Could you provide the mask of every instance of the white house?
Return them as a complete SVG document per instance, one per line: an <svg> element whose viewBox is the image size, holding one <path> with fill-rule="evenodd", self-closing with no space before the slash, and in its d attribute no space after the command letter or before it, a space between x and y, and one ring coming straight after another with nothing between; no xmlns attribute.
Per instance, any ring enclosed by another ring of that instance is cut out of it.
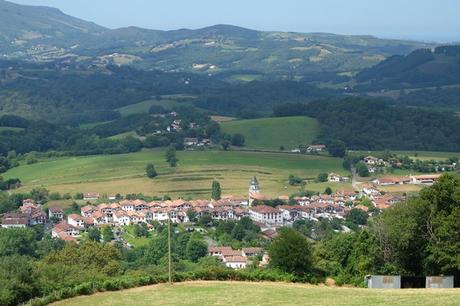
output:
<svg viewBox="0 0 460 306"><path fill-rule="evenodd" d="M50 207L48 210L48 214L50 219L53 218L57 218L55 219L61 220L63 219L64 213L62 208L54 207Z"/></svg>
<svg viewBox="0 0 460 306"><path fill-rule="evenodd" d="M275 208L265 205L259 205L257 206L251 207L249 210L250 217L253 221L265 224L282 224L283 222L283 217L281 212L279 209Z"/></svg>
<svg viewBox="0 0 460 306"><path fill-rule="evenodd" d="M122 211L117 211L114 215L114 222L116 222L120 225L130 225L131 223L131 219L129 215L125 211L121 210Z"/></svg>
<svg viewBox="0 0 460 306"><path fill-rule="evenodd" d="M74 226L74 227L83 228L85 227L85 221L84 217L81 216L76 214L72 214L68 216L67 221L68 224Z"/></svg>
<svg viewBox="0 0 460 306"><path fill-rule="evenodd" d="M232 256L230 257L225 257L224 260L225 265L230 268L235 269L242 269L246 268L248 261L246 257L240 256Z"/></svg>

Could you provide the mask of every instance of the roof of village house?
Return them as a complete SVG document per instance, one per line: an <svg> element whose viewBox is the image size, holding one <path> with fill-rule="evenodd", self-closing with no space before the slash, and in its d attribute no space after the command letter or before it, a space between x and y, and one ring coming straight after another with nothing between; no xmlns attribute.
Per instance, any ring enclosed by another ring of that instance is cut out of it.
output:
<svg viewBox="0 0 460 306"><path fill-rule="evenodd" d="M63 210L63 209L59 207L51 207L47 208L53 213L57 213L61 212L62 214Z"/></svg>
<svg viewBox="0 0 460 306"><path fill-rule="evenodd" d="M254 206L249 209L255 212L264 214L267 213L279 213L280 211L276 208L270 207L272 206L262 205L257 205L259 206Z"/></svg>
<svg viewBox="0 0 460 306"><path fill-rule="evenodd" d="M266 236L266 237L271 239L275 238L279 235L277 231L273 229L268 229L264 231L263 230L262 235Z"/></svg>
<svg viewBox="0 0 460 306"><path fill-rule="evenodd" d="M256 200L261 200L261 201L265 200L269 200L270 199L266 196L259 193L253 192L252 191L249 195L250 198Z"/></svg>
<svg viewBox="0 0 460 306"><path fill-rule="evenodd" d="M87 198L99 198L100 196L100 194L98 193L91 192L87 193L84 193L84 197Z"/></svg>
<svg viewBox="0 0 460 306"><path fill-rule="evenodd" d="M250 254L260 253L262 250L262 248L256 247L250 247L246 248L242 248L242 251L245 253L252 253Z"/></svg>
<svg viewBox="0 0 460 306"><path fill-rule="evenodd" d="M110 203L110 208L115 209L121 209L121 206L117 203L112 203L111 205Z"/></svg>
<svg viewBox="0 0 460 306"><path fill-rule="evenodd" d="M4 219L2 220L2 224L7 225L26 225L28 224L28 220L23 218L12 218L10 219Z"/></svg>
<svg viewBox="0 0 460 306"><path fill-rule="evenodd" d="M83 220L84 222L84 218L81 216L77 214L72 214L68 216L69 219L78 220Z"/></svg>
<svg viewBox="0 0 460 306"><path fill-rule="evenodd" d="M134 206L133 202L129 200L124 200L119 203L121 206Z"/></svg>
<svg viewBox="0 0 460 306"><path fill-rule="evenodd" d="M276 207L279 209L287 210L289 211L298 210L303 206L297 205L281 205Z"/></svg>
<svg viewBox="0 0 460 306"><path fill-rule="evenodd" d="M82 213L86 213L92 211L97 210L97 207L91 205L88 205L81 207L81 209L80 209Z"/></svg>
<svg viewBox="0 0 460 306"><path fill-rule="evenodd" d="M127 212L122 210L120 210L116 212L115 215L119 218L123 216L128 216Z"/></svg>
<svg viewBox="0 0 460 306"><path fill-rule="evenodd" d="M94 225L94 219L91 217L87 217L83 219L85 220L84 221L86 225Z"/></svg>
<svg viewBox="0 0 460 306"><path fill-rule="evenodd" d="M247 263L247 258L240 255L236 255L238 256L230 256L225 258L225 262L232 263Z"/></svg>
<svg viewBox="0 0 460 306"><path fill-rule="evenodd" d="M96 211L92 214L92 218L97 219L104 217L104 214L100 211Z"/></svg>
<svg viewBox="0 0 460 306"><path fill-rule="evenodd" d="M67 231L69 229L75 228L66 222L68 221L61 221L61 222L55 225L53 229L56 232Z"/></svg>
<svg viewBox="0 0 460 306"><path fill-rule="evenodd" d="M220 247L218 246L209 246L208 248L208 252L213 253L223 253L221 252L225 250L227 251L232 250L232 248L227 246Z"/></svg>
<svg viewBox="0 0 460 306"><path fill-rule="evenodd" d="M425 179L429 180L433 179L434 180L440 178L441 174L428 174L424 175L416 175L411 177L414 178L418 180L422 180Z"/></svg>
<svg viewBox="0 0 460 306"><path fill-rule="evenodd" d="M324 148L327 146L323 144L311 144L313 145L309 145L309 147L314 148Z"/></svg>
<svg viewBox="0 0 460 306"><path fill-rule="evenodd" d="M100 210L110 208L110 206L108 204L104 203L100 204L96 207Z"/></svg>
<svg viewBox="0 0 460 306"><path fill-rule="evenodd" d="M76 238L69 235L65 232L59 232L58 235L61 240L66 241L75 241L76 239Z"/></svg>

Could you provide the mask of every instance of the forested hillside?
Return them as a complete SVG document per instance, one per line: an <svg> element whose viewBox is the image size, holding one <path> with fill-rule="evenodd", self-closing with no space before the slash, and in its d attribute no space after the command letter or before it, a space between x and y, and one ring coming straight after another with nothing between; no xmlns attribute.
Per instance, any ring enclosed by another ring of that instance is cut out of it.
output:
<svg viewBox="0 0 460 306"><path fill-rule="evenodd" d="M394 106L388 103L374 100L349 98L338 102L331 102L317 101L308 105L307 113L316 118L320 122L322 130L318 140L327 142L333 139L343 140L350 149L378 150L392 149L405 150L452 151L460 151L460 118L450 112L440 112L414 108L409 108Z"/></svg>
<svg viewBox="0 0 460 306"><path fill-rule="evenodd" d="M433 49L421 49L413 52L406 56L397 55L390 57L373 67L365 69L356 76L356 80L362 84L355 88L365 90L388 89L447 85L460 83L460 46L443 46Z"/></svg>

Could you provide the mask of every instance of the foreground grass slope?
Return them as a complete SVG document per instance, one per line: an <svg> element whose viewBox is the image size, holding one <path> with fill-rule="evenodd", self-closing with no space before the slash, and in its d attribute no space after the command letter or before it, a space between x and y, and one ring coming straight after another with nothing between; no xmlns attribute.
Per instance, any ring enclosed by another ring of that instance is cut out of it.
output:
<svg viewBox="0 0 460 306"><path fill-rule="evenodd" d="M79 305L129 305L133 306L140 305L416 305L420 306L427 305L457 305L460 298L460 291L455 289L426 290L422 289L408 290L379 290L348 288L335 288L315 286L300 284L274 283L215 282L192 282L176 284L172 286L164 284L116 292L102 293L91 296L80 297L53 304L66 306Z"/></svg>
<svg viewBox="0 0 460 306"><path fill-rule="evenodd" d="M315 119L306 117L283 117L279 118L269 118L246 120L239 120L220 123L223 131L230 134L239 133L244 135L246 139L246 147L254 149L261 149L278 150L282 144L287 149L292 149L297 147L301 144L310 144L317 135L319 131L318 123Z"/></svg>
<svg viewBox="0 0 460 306"><path fill-rule="evenodd" d="M290 154L229 151L190 151L178 152L179 163L177 168L170 168L165 161L165 152L161 150L150 150L130 154L93 156L85 157L72 157L44 160L36 164L17 167L4 174L5 178L19 177L24 185L19 191L26 191L36 187L45 187L52 191L65 192L82 192L119 193L123 194L132 193L143 193L147 195L161 195L168 194L173 197L186 197L201 198L210 196L211 183L215 179L220 181L223 189L223 193L242 196L247 195L249 180L254 175L258 176L263 193L271 196L288 195L297 191L299 187L292 187L287 184L287 179L290 173L304 178L313 178L322 172L336 172L348 174L342 167L341 159L319 156L294 155ZM148 179L145 174L145 165L150 162L154 163L158 172L159 176L153 180ZM325 184L313 184L306 187L310 190L324 191ZM348 185L343 185L337 184L336 188L352 188Z"/></svg>

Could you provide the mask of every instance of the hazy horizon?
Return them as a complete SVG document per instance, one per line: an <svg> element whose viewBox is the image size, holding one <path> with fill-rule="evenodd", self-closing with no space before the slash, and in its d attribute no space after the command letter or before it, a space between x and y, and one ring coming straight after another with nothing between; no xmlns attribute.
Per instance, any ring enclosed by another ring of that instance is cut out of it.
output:
<svg viewBox="0 0 460 306"><path fill-rule="evenodd" d="M120 0L100 0L96 2L88 0L73 1L51 0L13 0L14 3L29 5L41 5L55 7L67 14L79 18L110 28L134 26L150 29L169 30L184 28L194 29L219 24L228 24L262 31L319 32L355 35L371 35L383 38L404 39L445 43L460 41L460 18L456 15L460 8L460 2L452 0L431 1L427 0L401 2L396 0L377 1L356 0L351 3L338 0L325 0L320 3L309 1L286 0L282 1L254 0L249 3L242 0L227 1L203 0L199 2L178 0L161 1L135 0L128 1Z"/></svg>

